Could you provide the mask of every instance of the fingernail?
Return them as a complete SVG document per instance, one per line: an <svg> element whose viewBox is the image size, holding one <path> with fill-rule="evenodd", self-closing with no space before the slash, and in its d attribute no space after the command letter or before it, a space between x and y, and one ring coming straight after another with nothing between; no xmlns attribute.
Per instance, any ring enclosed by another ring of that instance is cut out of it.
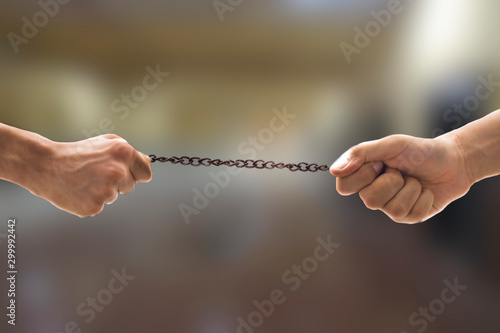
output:
<svg viewBox="0 0 500 333"><path fill-rule="evenodd" d="M331 169L340 170L344 169L349 163L349 160L348 160L346 155L343 155L340 157L332 164Z"/></svg>
<svg viewBox="0 0 500 333"><path fill-rule="evenodd" d="M382 162L378 161L376 162L374 162L373 167L377 175L380 173L383 168L383 166L384 166Z"/></svg>

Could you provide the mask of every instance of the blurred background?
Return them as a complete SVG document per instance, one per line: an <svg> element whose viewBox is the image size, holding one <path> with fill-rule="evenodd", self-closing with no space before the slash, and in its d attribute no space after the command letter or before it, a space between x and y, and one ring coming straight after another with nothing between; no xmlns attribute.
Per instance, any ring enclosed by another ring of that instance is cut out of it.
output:
<svg viewBox="0 0 500 333"><path fill-rule="evenodd" d="M494 92L470 114L455 107L474 94L481 77L500 81L500 2L485 0L401 1L400 10L388 23L357 41L365 44L347 58L340 46L343 41L356 47L356 27L362 30L375 19L370 11L388 10L387 0L345 0L163 1L75 1L50 7L52 15L37 14L43 9L36 0L0 1L0 122L39 133L55 141L75 141L104 132L115 132L145 154L245 159L237 147L269 126L275 109L297 116L262 146L256 157L266 160L330 164L344 151L357 143L397 133L431 137L454 129L499 108L500 93ZM327 173L301 174L279 171L246 170L237 175L186 224L179 205L193 206L195 192L214 182L210 174L226 168L200 168L153 164L153 182L139 185L131 195L121 197L95 218L80 219L62 211L12 183L0 182L0 249L6 257L7 218L17 217L18 285L17 327L7 326L3 315L2 332L63 333L68 322L75 322L82 332L190 332L197 333L254 332L348 332L401 333L500 332L500 234L499 213L500 179L490 179L474 186L469 194L426 223L412 226L394 224L384 214L367 210L357 196L342 198L335 192L335 179ZM341 246L292 292L281 276L314 253L317 237L328 238ZM408 317L441 296L446 278L469 287L433 321L416 325ZM119 112L111 106L117 98L139 92L148 67L170 73L155 88ZM238 316L248 322L257 302L265 301L274 289L282 289L287 299L269 317L253 315L255 327L238 328ZM122 268L136 278L110 300L101 292ZM98 294L107 303L89 324L76 308ZM0 281L2 304L6 305L6 279ZM36 34L26 21L39 23ZM6 258L0 259L4 277Z"/></svg>

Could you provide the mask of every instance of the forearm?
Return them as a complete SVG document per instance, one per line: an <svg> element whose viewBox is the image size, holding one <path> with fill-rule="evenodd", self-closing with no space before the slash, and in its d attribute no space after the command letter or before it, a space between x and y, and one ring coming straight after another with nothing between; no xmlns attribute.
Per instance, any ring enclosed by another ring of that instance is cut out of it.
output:
<svg viewBox="0 0 500 333"><path fill-rule="evenodd" d="M461 128L449 133L450 135L454 135L460 150L463 154L465 158L466 167L472 182L476 182L489 177L495 176L500 174L500 109L490 114Z"/></svg>
<svg viewBox="0 0 500 333"><path fill-rule="evenodd" d="M116 135L110 134L75 142L61 143L51 141L38 134L8 126L0 123L0 178L22 186L38 196L45 199L61 209L81 217L93 216L101 212L105 204L109 204L115 201L119 193L125 194L131 192L138 182L147 182L151 180L152 176L150 165L151 161L149 157L137 151L123 139Z"/></svg>
<svg viewBox="0 0 500 333"><path fill-rule="evenodd" d="M0 123L0 178L17 184L26 188L37 195L41 191L41 186L45 186L43 183L46 178L47 173L51 167L50 159L52 158L54 150L53 146L53 142L35 133L16 128Z"/></svg>

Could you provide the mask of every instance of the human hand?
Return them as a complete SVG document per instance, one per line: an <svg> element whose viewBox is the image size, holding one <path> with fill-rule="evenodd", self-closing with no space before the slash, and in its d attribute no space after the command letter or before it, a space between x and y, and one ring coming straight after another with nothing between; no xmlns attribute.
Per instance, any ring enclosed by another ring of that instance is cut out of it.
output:
<svg viewBox="0 0 500 333"><path fill-rule="evenodd" d="M48 159L44 159L50 166L41 167L45 171L37 183L30 190L35 194L49 201L57 207L80 217L95 216L103 210L104 204L112 204L117 198L119 193L126 194L132 191L138 182L149 182L152 177L149 157L137 151L123 139L116 135L108 134L76 142L64 143L53 143L53 153Z"/></svg>
<svg viewBox="0 0 500 333"><path fill-rule="evenodd" d="M362 143L345 152L332 166L330 170L331 174L337 178L337 191L342 195L351 195L358 192L366 207L373 210L381 210L396 222L405 223L415 223L424 221L439 213L450 203L466 194L474 182L469 170L467 161L457 142L457 137L452 133L433 139L425 139L401 135L394 135L379 140ZM380 174L385 164L386 172Z"/></svg>

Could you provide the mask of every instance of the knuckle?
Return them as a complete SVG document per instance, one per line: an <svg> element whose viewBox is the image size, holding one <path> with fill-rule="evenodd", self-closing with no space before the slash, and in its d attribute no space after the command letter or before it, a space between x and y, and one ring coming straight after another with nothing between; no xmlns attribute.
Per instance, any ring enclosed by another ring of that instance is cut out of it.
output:
<svg viewBox="0 0 500 333"><path fill-rule="evenodd" d="M91 215L89 216L93 216L92 217L97 215L102 212L103 208L104 208L104 204L98 204L98 206L97 204L91 212Z"/></svg>
<svg viewBox="0 0 500 333"><path fill-rule="evenodd" d="M369 164L365 164L358 172L360 174L356 177L361 181L362 181L367 185L373 182L377 177L378 176L374 168Z"/></svg>
<svg viewBox="0 0 500 333"><path fill-rule="evenodd" d="M387 209L387 213L396 221L402 221L406 217L408 213L408 209L404 203L396 203L392 205L391 206L391 207Z"/></svg>
<svg viewBox="0 0 500 333"><path fill-rule="evenodd" d="M391 135L386 138L388 144L389 144L395 148L395 149L400 150L406 148L413 141L411 137L404 135L398 134L394 134L396 135Z"/></svg>
<svg viewBox="0 0 500 333"><path fill-rule="evenodd" d="M398 172L396 173L390 173L383 175L388 177L385 177L386 184L390 189L394 191L398 191L405 185L405 181L401 174Z"/></svg>
<svg viewBox="0 0 500 333"><path fill-rule="evenodd" d="M82 217L91 217L95 216L101 212L103 210L104 204L95 200L89 200L84 204Z"/></svg>
<svg viewBox="0 0 500 333"><path fill-rule="evenodd" d="M121 138L121 137L115 134L106 134L102 135L103 138L110 139L117 139Z"/></svg>
<svg viewBox="0 0 500 333"><path fill-rule="evenodd" d="M405 182L407 184L413 187L414 187L420 191L422 187L420 182L415 178L413 177L406 177Z"/></svg>
<svg viewBox="0 0 500 333"><path fill-rule="evenodd" d="M352 193L349 188L348 184L346 184L346 182L339 178L338 178L336 182L336 188L338 193L343 196L347 196L352 194Z"/></svg>
<svg viewBox="0 0 500 333"><path fill-rule="evenodd" d="M360 197L367 208L373 210L377 210L381 208L382 208L382 204L380 200L380 196L376 195L373 191L366 191L362 190L359 194Z"/></svg>
<svg viewBox="0 0 500 333"><path fill-rule="evenodd" d="M120 168L116 170L115 170L113 175L115 179L119 180L122 179L127 178L127 173L124 169Z"/></svg>
<svg viewBox="0 0 500 333"><path fill-rule="evenodd" d="M360 144L353 146L350 150L350 155L353 157L358 157L363 155L364 148L363 143L360 143Z"/></svg>
<svg viewBox="0 0 500 333"><path fill-rule="evenodd" d="M110 187L106 187L101 193L101 198L100 202L103 202L111 198L115 197L116 193L116 191Z"/></svg>
<svg viewBox="0 0 500 333"><path fill-rule="evenodd" d="M123 141L117 141L112 144L109 150L110 155L114 158L114 159L119 160L129 159L132 155L134 151L134 148L127 143Z"/></svg>
<svg viewBox="0 0 500 333"><path fill-rule="evenodd" d="M122 195L126 195L132 192L134 188L135 187L130 187L122 189L121 188L120 192Z"/></svg>
<svg viewBox="0 0 500 333"><path fill-rule="evenodd" d="M415 223L417 222L411 222L410 220L406 219L393 219L393 221L399 224L405 224L410 225Z"/></svg>
<svg viewBox="0 0 500 333"><path fill-rule="evenodd" d="M104 176L106 180L104 184L109 185L116 183L118 181L127 177L127 172L125 171L123 167L117 166L111 166L113 167L109 167L104 173Z"/></svg>
<svg viewBox="0 0 500 333"><path fill-rule="evenodd" d="M395 220L395 222L402 224L412 225L420 223L423 220L412 216L408 216L408 217L401 219Z"/></svg>
<svg viewBox="0 0 500 333"><path fill-rule="evenodd" d="M131 193L135 188L136 184L136 181L131 180L122 184L118 190L118 193L125 194Z"/></svg>
<svg viewBox="0 0 500 333"><path fill-rule="evenodd" d="M427 214L427 210L422 207L416 207L411 213L409 217L415 223L417 223L423 220Z"/></svg>

